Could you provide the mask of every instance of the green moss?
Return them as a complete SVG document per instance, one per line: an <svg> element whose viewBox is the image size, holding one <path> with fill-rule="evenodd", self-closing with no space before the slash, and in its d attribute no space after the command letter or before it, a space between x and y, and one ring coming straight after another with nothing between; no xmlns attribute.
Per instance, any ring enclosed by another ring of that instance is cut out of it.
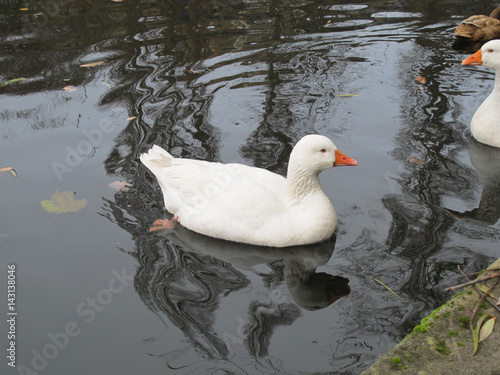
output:
<svg viewBox="0 0 500 375"><path fill-rule="evenodd" d="M452 297L454 298L459 296L462 295L462 292L458 292Z"/></svg>
<svg viewBox="0 0 500 375"><path fill-rule="evenodd" d="M436 319L440 317L437 314L438 311L441 310L442 307L443 306L439 307L432 312L429 317L431 318L435 318Z"/></svg>
<svg viewBox="0 0 500 375"><path fill-rule="evenodd" d="M442 354L446 355L450 353L450 349L448 349L445 345L444 341L440 341L436 344L435 349L435 350Z"/></svg>
<svg viewBox="0 0 500 375"><path fill-rule="evenodd" d="M429 319L429 317L426 317L421 320L421 324L415 327L414 326L413 332L416 333L424 333L429 332L428 325L427 327L427 322Z"/></svg>
<svg viewBox="0 0 500 375"><path fill-rule="evenodd" d="M466 316L460 316L458 319L459 322L463 328L468 328L470 323L470 318Z"/></svg>
<svg viewBox="0 0 500 375"><path fill-rule="evenodd" d="M449 331L448 333L450 337L454 337L458 336L458 332L456 331Z"/></svg>
<svg viewBox="0 0 500 375"><path fill-rule="evenodd" d="M408 368L408 366L404 365L402 367L403 370L407 370Z"/></svg>
<svg viewBox="0 0 500 375"><path fill-rule="evenodd" d="M484 303L482 303L478 306L483 309L486 308L486 304Z"/></svg>
<svg viewBox="0 0 500 375"><path fill-rule="evenodd" d="M457 342L458 347L459 346L463 346L464 344L461 342Z"/></svg>
<svg viewBox="0 0 500 375"><path fill-rule="evenodd" d="M473 291L472 290L468 290L466 293L469 295L473 293Z"/></svg>
<svg viewBox="0 0 500 375"><path fill-rule="evenodd" d="M459 312L463 311L464 307L465 306L459 306L458 309L458 311L461 311Z"/></svg>
<svg viewBox="0 0 500 375"><path fill-rule="evenodd" d="M416 333L424 333L429 332L429 331L428 327L424 324L422 324L415 327L414 326L413 332Z"/></svg>
<svg viewBox="0 0 500 375"><path fill-rule="evenodd" d="M392 364L397 365L399 365L401 363L401 359L397 356L395 358L394 356L391 360Z"/></svg>

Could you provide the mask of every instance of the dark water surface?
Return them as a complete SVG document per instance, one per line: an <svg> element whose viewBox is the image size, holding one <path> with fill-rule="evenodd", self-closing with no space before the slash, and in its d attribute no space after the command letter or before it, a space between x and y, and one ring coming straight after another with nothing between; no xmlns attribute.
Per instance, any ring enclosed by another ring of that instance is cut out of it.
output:
<svg viewBox="0 0 500 375"><path fill-rule="evenodd" d="M359 374L404 337L421 319L451 296L442 290L463 281L456 266L473 273L499 257L500 151L470 141L469 122L475 110L492 89L494 74L486 68L459 66L466 54L452 50L454 28L465 16L490 12L497 4L491 1L294 1L84 0L0 1L0 82L9 83L0 88L0 166L12 166L20 177L16 180L6 172L0 173L0 275L2 320L6 321L8 265L16 265L15 340L8 339L7 325L1 324L1 373L95 374ZM180 228L167 235L147 233L154 220L165 216L159 185L138 160L138 155L157 143L178 156L222 162L241 162L284 174L291 148L304 134L319 133L330 137L344 153L360 161L357 168L340 168L322 173L322 184L340 216L337 237L319 245L290 249L271 249L237 245L195 235ZM44 211L40 202L63 190L75 192L74 199L88 201L78 212L55 214ZM112 190L107 184L120 180L133 185L128 192ZM7 350L14 340L16 368L8 367Z"/></svg>

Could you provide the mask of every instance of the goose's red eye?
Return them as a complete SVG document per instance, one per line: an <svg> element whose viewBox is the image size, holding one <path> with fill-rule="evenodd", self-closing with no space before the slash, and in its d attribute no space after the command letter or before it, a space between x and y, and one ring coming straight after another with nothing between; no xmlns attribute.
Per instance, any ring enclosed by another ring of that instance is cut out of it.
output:
<svg viewBox="0 0 500 375"><path fill-rule="evenodd" d="M324 148L320 150L323 154L324 153L326 152L326 148L325 150Z"/></svg>
<svg viewBox="0 0 500 375"><path fill-rule="evenodd" d="M493 49L488 49L487 52L489 53L493 53Z"/></svg>

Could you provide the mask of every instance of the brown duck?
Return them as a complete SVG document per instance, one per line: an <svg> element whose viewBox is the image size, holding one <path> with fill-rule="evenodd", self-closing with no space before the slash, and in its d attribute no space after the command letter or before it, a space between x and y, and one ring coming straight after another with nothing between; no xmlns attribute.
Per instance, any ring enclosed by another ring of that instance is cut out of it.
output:
<svg viewBox="0 0 500 375"><path fill-rule="evenodd" d="M500 7L498 7L489 16L483 15L475 15L468 18L461 23L456 29L454 33L455 37L470 42L485 42L494 39L500 38Z"/></svg>

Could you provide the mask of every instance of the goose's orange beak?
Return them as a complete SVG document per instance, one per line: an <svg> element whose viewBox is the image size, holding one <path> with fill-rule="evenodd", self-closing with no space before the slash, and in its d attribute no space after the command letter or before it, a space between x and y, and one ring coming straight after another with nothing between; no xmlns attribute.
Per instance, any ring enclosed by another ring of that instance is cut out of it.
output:
<svg viewBox="0 0 500 375"><path fill-rule="evenodd" d="M351 158L347 156L338 150L335 150L335 161L333 166L335 167L340 166L357 166L358 164L357 160Z"/></svg>
<svg viewBox="0 0 500 375"><path fill-rule="evenodd" d="M481 50L480 50L475 53L462 61L461 64L464 65L482 65L482 55Z"/></svg>

